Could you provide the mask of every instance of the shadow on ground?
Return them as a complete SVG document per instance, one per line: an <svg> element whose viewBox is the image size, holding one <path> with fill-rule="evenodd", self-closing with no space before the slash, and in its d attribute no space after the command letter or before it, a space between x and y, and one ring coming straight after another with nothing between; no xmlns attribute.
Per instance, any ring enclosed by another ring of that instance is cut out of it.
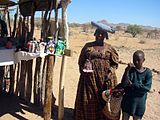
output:
<svg viewBox="0 0 160 120"><path fill-rule="evenodd" d="M5 94L7 95L1 95L0 98L0 117L1 117L6 114L9 114L16 118L16 119L21 120L28 120L27 118L23 117L23 113L24 114L26 113L23 111L25 111L36 114L37 115L42 117L43 115L42 107L38 107L35 105L31 103L28 103L18 97L17 97L13 95L12 96ZM65 108L64 111L64 119L62 120L73 120L73 109L71 108ZM54 120L58 120L58 107L56 106L53 107L52 115L52 119ZM19 112L22 114L17 114Z"/></svg>
<svg viewBox="0 0 160 120"><path fill-rule="evenodd" d="M73 120L73 108L64 108L64 116L63 120ZM58 116L57 118L58 114L58 106L54 106L53 110L52 114L53 112L53 118L54 120L58 120Z"/></svg>

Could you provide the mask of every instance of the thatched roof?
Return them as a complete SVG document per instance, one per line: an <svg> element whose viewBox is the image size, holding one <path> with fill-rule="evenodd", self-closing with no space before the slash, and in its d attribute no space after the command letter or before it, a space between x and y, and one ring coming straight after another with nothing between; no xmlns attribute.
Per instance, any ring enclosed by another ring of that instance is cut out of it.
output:
<svg viewBox="0 0 160 120"><path fill-rule="evenodd" d="M31 16L32 11L31 13L31 11L34 3L35 10L38 11L43 11L49 8L50 4L51 3L47 4L49 3L47 1L49 0L23 0L19 0L20 13L24 16ZM60 0L58 0L58 6L60 9ZM52 9L56 8L55 7L55 5L53 5ZM55 0L52 0L53 2L54 4L55 2ZM49 1L50 3L52 1L50 0Z"/></svg>
<svg viewBox="0 0 160 120"><path fill-rule="evenodd" d="M16 5L16 3L12 1L8 0L0 0L0 5L3 6L12 6Z"/></svg>

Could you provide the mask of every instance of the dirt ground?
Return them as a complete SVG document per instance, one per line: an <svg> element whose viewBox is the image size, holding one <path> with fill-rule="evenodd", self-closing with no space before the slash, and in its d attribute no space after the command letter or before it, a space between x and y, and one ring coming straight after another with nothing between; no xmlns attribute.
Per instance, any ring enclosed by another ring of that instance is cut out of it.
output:
<svg viewBox="0 0 160 120"><path fill-rule="evenodd" d="M73 111L77 88L79 77L78 58L81 50L85 43L89 42L94 40L93 33L94 32L83 32L81 28L70 28L69 39L69 46L73 53L72 57L67 57L67 63L65 69L66 69L65 73L64 92L64 108L65 106L64 120L73 120ZM139 49L143 50L144 51L146 56L146 60L144 64L147 67L160 71L160 39L146 39L145 36L137 36L136 38L132 38L132 37L122 32L118 32L114 34L109 34L109 38L110 38L107 42L113 46L117 51L121 60L124 62L132 62L132 56L133 52ZM20 99L13 96L11 97L6 96L4 97L0 97L0 120L39 120L43 119L42 116L42 109L30 103L30 104L25 103L24 101ZM160 120L160 94L157 92L160 91L160 75L157 74L153 72L153 83L152 88L150 93L148 93L147 106L145 114L143 120ZM59 85L59 81L61 62L61 57L56 56L56 62L54 70L53 89L53 93L56 97L56 101L55 106L53 111L53 115L52 119L57 120L58 93L59 89L58 87ZM120 82L124 69L126 66L120 64L118 70L116 71L119 82ZM40 32L36 31L36 35L38 36Z"/></svg>

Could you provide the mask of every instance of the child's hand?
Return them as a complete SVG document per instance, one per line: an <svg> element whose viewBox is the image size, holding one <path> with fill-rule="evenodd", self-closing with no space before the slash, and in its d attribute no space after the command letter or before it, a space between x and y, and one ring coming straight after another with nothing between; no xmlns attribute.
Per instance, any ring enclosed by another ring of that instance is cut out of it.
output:
<svg viewBox="0 0 160 120"><path fill-rule="evenodd" d="M129 79L129 87L130 85L131 87L132 83Z"/></svg>
<svg viewBox="0 0 160 120"><path fill-rule="evenodd" d="M125 71L129 71L133 66L134 68L134 64L132 63L128 63L128 65L125 70Z"/></svg>
<svg viewBox="0 0 160 120"><path fill-rule="evenodd" d="M113 79L111 77L111 72L109 72L107 78L108 76L108 80L109 80Z"/></svg>

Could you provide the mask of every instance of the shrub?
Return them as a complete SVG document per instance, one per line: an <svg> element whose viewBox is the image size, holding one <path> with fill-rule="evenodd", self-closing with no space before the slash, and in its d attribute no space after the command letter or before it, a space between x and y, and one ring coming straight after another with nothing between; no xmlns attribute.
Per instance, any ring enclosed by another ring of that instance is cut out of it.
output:
<svg viewBox="0 0 160 120"><path fill-rule="evenodd" d="M131 37L135 37L137 34L141 33L141 28L139 26L135 25L129 25L128 27L127 25L127 30L124 32L129 33L133 36Z"/></svg>
<svg viewBox="0 0 160 120"><path fill-rule="evenodd" d="M147 43L143 40L140 40L139 42L140 44L144 44Z"/></svg>

